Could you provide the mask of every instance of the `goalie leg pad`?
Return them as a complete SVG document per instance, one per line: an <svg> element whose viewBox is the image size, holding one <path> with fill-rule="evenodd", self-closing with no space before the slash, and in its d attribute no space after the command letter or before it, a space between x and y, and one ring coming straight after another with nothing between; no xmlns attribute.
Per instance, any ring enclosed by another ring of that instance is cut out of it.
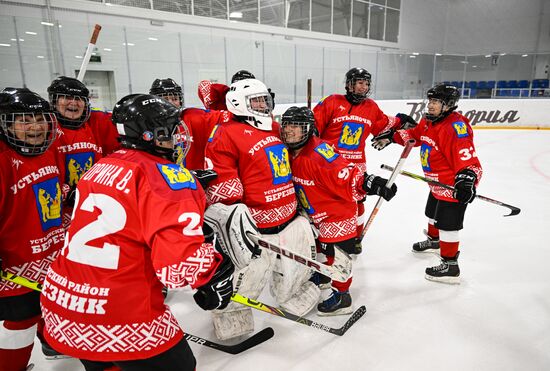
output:
<svg viewBox="0 0 550 371"><path fill-rule="evenodd" d="M272 294L279 304L287 302L293 297L295 301L295 295L300 292L308 292L301 287L308 281L312 273L312 269L289 259L281 258L276 260L270 288ZM267 235L263 237L292 251L313 259L315 259L316 253L315 240L308 220L302 216L298 216L295 220L290 223L284 230L275 235Z"/></svg>
<svg viewBox="0 0 550 371"><path fill-rule="evenodd" d="M275 254L268 251L263 251L260 256L252 260L248 266L234 273L233 283L235 292L252 299L257 299L261 293L268 279L268 274L272 269ZM219 340L224 340L247 334L254 331L254 323L251 308L247 308L238 303L232 301L225 309L212 311L212 315L215 332Z"/></svg>
<svg viewBox="0 0 550 371"><path fill-rule="evenodd" d="M215 203L206 209L204 216L204 220L217 233L219 242L223 252L227 254L237 269L243 268L250 264L252 257L256 252L256 247L252 241L247 237L247 233L259 235L260 233L248 208L245 204L241 204L225 205L221 203Z"/></svg>
<svg viewBox="0 0 550 371"><path fill-rule="evenodd" d="M219 340L225 340L240 336L249 334L254 331L254 320L251 308L244 308L239 304L239 309L228 312L213 312L212 315L213 323L216 336Z"/></svg>
<svg viewBox="0 0 550 371"><path fill-rule="evenodd" d="M298 316L302 317L306 315L317 306L320 296L321 292L319 287L312 282L306 281L294 294L290 299L283 303L279 304L281 308L289 312Z"/></svg>

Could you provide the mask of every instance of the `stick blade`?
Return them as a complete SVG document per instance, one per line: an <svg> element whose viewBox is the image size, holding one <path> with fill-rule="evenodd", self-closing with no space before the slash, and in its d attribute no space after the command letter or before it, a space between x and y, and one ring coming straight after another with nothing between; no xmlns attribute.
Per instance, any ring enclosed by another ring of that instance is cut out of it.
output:
<svg viewBox="0 0 550 371"><path fill-rule="evenodd" d="M517 215L521 212L521 209L516 207L510 206L511 211L510 214L507 214L503 216L505 217Z"/></svg>
<svg viewBox="0 0 550 371"><path fill-rule="evenodd" d="M366 307L363 305L357 309L350 317L346 322L338 331L336 334L340 336L344 335L349 329L352 325L353 325L361 318L365 315L366 311Z"/></svg>
<svg viewBox="0 0 550 371"><path fill-rule="evenodd" d="M242 342L232 346L228 346L227 352L231 354L237 354L241 353L262 343L270 339L274 336L274 331L272 327L268 327L264 329L253 335Z"/></svg>

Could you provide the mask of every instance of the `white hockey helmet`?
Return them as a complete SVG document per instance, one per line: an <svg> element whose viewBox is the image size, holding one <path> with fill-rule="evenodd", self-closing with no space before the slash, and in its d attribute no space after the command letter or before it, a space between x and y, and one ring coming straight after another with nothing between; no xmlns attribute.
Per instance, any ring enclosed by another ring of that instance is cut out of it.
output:
<svg viewBox="0 0 550 371"><path fill-rule="evenodd" d="M272 130L272 115L273 103L272 98L265 84L256 79L245 79L234 82L230 85L230 89L226 95L226 105L228 110L236 116L242 118L249 124L261 130L268 131Z"/></svg>

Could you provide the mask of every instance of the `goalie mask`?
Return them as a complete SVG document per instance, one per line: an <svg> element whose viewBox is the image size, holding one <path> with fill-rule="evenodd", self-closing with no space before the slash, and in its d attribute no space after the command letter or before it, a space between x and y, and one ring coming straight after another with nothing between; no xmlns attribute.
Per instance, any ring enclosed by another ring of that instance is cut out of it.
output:
<svg viewBox="0 0 550 371"><path fill-rule="evenodd" d="M78 129L89 119L91 112L91 108L89 98L89 91L84 84L75 78L61 76L52 81L47 90L49 95L50 102L56 113L59 124L64 128L71 129Z"/></svg>
<svg viewBox="0 0 550 371"><path fill-rule="evenodd" d="M144 94L132 94L121 99L115 106L113 111L112 120L115 124L119 133L122 147L143 150L158 156L162 157L180 164L189 150L191 142L188 128L180 118L180 110L167 101L157 96Z"/></svg>
<svg viewBox="0 0 550 371"><path fill-rule="evenodd" d="M312 111L306 107L300 107L292 106L282 115L281 132L281 139L287 147L293 150L301 148L306 144L310 137L315 134L314 116Z"/></svg>
<svg viewBox="0 0 550 371"><path fill-rule="evenodd" d="M443 84L438 84L427 90L427 97L428 101L425 105L426 109L426 119L435 122L439 121L446 117L457 108L457 104L460 98L460 92L455 86ZM429 102L434 100L439 101L442 107L432 107L433 103Z"/></svg>
<svg viewBox="0 0 550 371"><path fill-rule="evenodd" d="M254 79L244 79L232 83L229 90L226 95L226 103L227 109L239 119L244 121L250 125L264 131L272 131L272 111L273 107L272 98L265 84L258 80Z"/></svg>
<svg viewBox="0 0 550 371"><path fill-rule="evenodd" d="M177 107L183 107L183 94L181 86L177 84L174 80L170 78L164 79L156 79L151 86L149 94L159 96L165 99Z"/></svg>
<svg viewBox="0 0 550 371"><path fill-rule="evenodd" d="M351 68L346 74L346 97L350 103L354 104L358 104L367 99L371 92L370 87L372 75L366 70L362 68Z"/></svg>
<svg viewBox="0 0 550 371"><path fill-rule="evenodd" d="M57 123L55 114L51 108L49 103L37 94L26 88L6 88L0 94L0 137L11 147L20 154L30 156L38 155L44 153L50 147L56 136Z"/></svg>

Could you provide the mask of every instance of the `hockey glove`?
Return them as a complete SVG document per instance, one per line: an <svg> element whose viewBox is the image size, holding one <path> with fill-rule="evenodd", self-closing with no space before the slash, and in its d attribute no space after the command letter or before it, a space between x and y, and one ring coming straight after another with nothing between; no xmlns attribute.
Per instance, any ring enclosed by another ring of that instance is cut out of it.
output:
<svg viewBox="0 0 550 371"><path fill-rule="evenodd" d="M460 203L465 204L470 203L474 200L476 193L476 188L475 183L477 179L475 172L469 169L464 169L459 172L455 175L455 180L453 196Z"/></svg>
<svg viewBox="0 0 550 371"><path fill-rule="evenodd" d="M204 190L207 188L209 183L213 180L217 178L217 173L213 170L205 170L199 169L197 170L191 170L191 171L195 177L199 182Z"/></svg>
<svg viewBox="0 0 550 371"><path fill-rule="evenodd" d="M369 195L377 195L383 197L387 201L391 200L395 195L397 191L397 186L394 184L391 185L391 188L387 188L386 185L388 180L374 175L369 175L365 172L364 178L364 182L362 187L365 192Z"/></svg>
<svg viewBox="0 0 550 371"><path fill-rule="evenodd" d="M400 119L401 124L399 128L400 130L404 130L411 129L417 126L418 123L410 116L402 113L399 113L395 116Z"/></svg>
<svg viewBox="0 0 550 371"><path fill-rule="evenodd" d="M233 277L234 267L230 259L224 254L222 254L223 258L215 273L208 283L198 288L193 297L198 306L205 310L224 309L229 304L233 291Z"/></svg>
<svg viewBox="0 0 550 371"><path fill-rule="evenodd" d="M372 145L375 149L380 150L384 149L386 147L390 144L394 142L393 137L394 133L395 133L394 129L391 129L381 133L373 138L372 139Z"/></svg>

